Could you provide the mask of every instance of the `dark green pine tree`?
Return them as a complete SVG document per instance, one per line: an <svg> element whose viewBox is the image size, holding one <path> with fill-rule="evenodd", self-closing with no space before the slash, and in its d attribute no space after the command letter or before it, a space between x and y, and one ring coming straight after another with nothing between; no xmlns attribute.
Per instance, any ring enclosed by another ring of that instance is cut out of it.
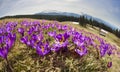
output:
<svg viewBox="0 0 120 72"><path fill-rule="evenodd" d="M89 20L89 24L92 25L92 29L94 25L93 23L93 19L91 17Z"/></svg>
<svg viewBox="0 0 120 72"><path fill-rule="evenodd" d="M119 29L118 36L120 39L120 31Z"/></svg>
<svg viewBox="0 0 120 72"><path fill-rule="evenodd" d="M85 27L85 22L86 24L85 20L85 16L83 14L81 17L80 15L79 24L84 27Z"/></svg>

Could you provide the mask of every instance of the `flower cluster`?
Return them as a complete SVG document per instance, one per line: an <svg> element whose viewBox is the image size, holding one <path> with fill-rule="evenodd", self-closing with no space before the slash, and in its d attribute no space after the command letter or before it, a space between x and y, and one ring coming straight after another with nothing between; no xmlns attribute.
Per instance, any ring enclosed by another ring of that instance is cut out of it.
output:
<svg viewBox="0 0 120 72"><path fill-rule="evenodd" d="M8 53L14 44L16 39L16 35L17 34L13 33L14 29L17 25L17 23L13 22L8 22L7 24L0 28L0 56L5 59L7 58Z"/></svg>
<svg viewBox="0 0 120 72"><path fill-rule="evenodd" d="M73 46L74 48L72 50L81 57L82 57L88 54L89 52L89 47L91 47L97 51L99 55L98 56L102 58L103 57L107 55L109 55L110 56L113 52L114 48L115 49L112 45L108 43L103 39L98 36L91 33L87 32L83 30L78 30L70 26L61 24L59 22L47 23L46 23L44 19L42 22L38 21L33 21L23 20L17 29L17 34L21 35L20 36L20 42L26 45L31 48L35 49L37 54L43 57L51 52L56 52L56 53L61 51L68 52L69 49L70 51L70 47ZM3 58L7 58L8 52L9 52L11 47L14 45L16 38L16 33L14 33L16 27L18 23L16 22L9 22L5 25L1 26L0 31L0 56ZM112 66L112 62L108 62L108 67L110 68Z"/></svg>

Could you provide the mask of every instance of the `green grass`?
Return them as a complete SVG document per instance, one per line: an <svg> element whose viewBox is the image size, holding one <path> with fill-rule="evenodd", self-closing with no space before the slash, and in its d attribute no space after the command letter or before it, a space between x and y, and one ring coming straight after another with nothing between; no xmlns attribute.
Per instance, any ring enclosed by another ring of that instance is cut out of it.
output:
<svg viewBox="0 0 120 72"><path fill-rule="evenodd" d="M106 55L106 58L97 59L96 50L92 48L94 47L89 47L89 54L84 57L81 58L81 57L73 52L72 47L68 53L60 53L56 54L55 52L52 52L48 55L44 57L41 57L37 54L36 53L35 49L28 48L25 44L23 44L19 41L20 37L20 36L17 32L17 38L15 44L12 49L9 53L8 57L9 61L13 68L15 72L45 72L43 71L50 72L83 72L114 72L118 72L120 71L119 66L120 68L120 62L118 57L116 56L118 55L112 55L113 67L108 70L107 71L106 63L108 60ZM73 22L61 22L61 24L67 24L79 30L84 30L88 32L90 32L99 36L103 38L108 42L117 46L118 49L120 49L120 39L118 38L114 35L110 33L105 37L99 35L99 28L95 27L93 29L89 29L92 27L88 25L87 26L86 28L79 26L81 25L75 25L71 23ZM0 72L4 72L8 70L7 69L5 63L5 59L4 61L1 57L0 60ZM20 22L24 19L5 19L1 21L0 22L1 23L3 21L16 21ZM54 22L52 21L48 21L45 23ZM44 37L48 38L50 37L46 36ZM52 38L51 41L52 42L53 42ZM30 19L33 20L35 19ZM42 21L41 19L40 21ZM19 25L18 26L19 28Z"/></svg>
<svg viewBox="0 0 120 72"><path fill-rule="evenodd" d="M106 36L107 37L104 37L100 35L99 34L99 28L95 27L91 29L90 30L91 26L89 25L88 24L86 28L84 28L79 25L75 25L75 23L73 26L72 22L63 22L64 24L68 24L72 25L72 26L77 28L80 29L84 29L84 30L92 33L97 35L101 37L111 44L115 45L117 48L119 52L120 50L120 38L117 37L113 34L109 32L108 33ZM120 67L119 69L120 65L120 57L119 59L117 55L115 51L115 55L112 56L113 66L109 71L112 72L120 72Z"/></svg>

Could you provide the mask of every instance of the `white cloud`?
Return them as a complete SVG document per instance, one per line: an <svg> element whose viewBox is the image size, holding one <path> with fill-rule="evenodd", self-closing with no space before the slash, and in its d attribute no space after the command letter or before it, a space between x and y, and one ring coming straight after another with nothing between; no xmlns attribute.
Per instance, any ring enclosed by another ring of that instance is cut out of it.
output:
<svg viewBox="0 0 120 72"><path fill-rule="evenodd" d="M64 1L71 2L75 2L79 0L66 0Z"/></svg>
<svg viewBox="0 0 120 72"><path fill-rule="evenodd" d="M100 1L93 0L89 1L91 0L53 0L55 1L51 0L46 0L48 1L44 0L13 0L15 1L11 0L0 0L0 16L9 15L24 14L33 14L41 11L48 10L55 10L68 12L81 13L81 12L89 14L95 17L101 18L102 19L113 24L119 25L120 22L114 13L116 12L116 13L120 12L119 8L116 8L112 6L112 2L111 1L113 0L98 0Z"/></svg>

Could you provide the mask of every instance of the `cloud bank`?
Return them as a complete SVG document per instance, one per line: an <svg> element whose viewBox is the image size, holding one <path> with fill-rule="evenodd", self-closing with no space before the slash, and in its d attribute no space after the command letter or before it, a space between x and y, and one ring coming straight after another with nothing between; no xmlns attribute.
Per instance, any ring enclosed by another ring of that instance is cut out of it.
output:
<svg viewBox="0 0 120 72"><path fill-rule="evenodd" d="M114 25L119 28L120 28L120 13L119 15L120 11L120 0L96 0L98 1L94 0L0 0L0 17L9 15L13 15L28 14L32 14L40 12L46 10L54 10L66 12L72 12L80 14L81 13L85 13L93 16L104 20Z"/></svg>

